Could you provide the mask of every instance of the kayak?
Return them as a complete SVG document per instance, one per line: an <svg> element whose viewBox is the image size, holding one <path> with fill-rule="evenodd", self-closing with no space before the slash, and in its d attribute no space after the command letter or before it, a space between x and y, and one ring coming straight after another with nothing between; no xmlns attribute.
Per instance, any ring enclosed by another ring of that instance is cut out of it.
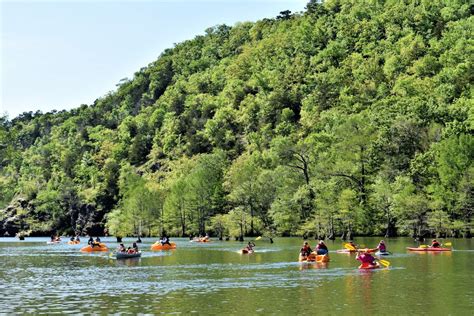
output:
<svg viewBox="0 0 474 316"><path fill-rule="evenodd" d="M383 252L378 251L374 254L377 256L383 256L390 255L391 253L387 251Z"/></svg>
<svg viewBox="0 0 474 316"><path fill-rule="evenodd" d="M52 245L56 244L60 244L62 242L60 241L49 241L45 243Z"/></svg>
<svg viewBox="0 0 474 316"><path fill-rule="evenodd" d="M209 239L194 239L190 241L193 242L199 242L203 243L210 242L212 241Z"/></svg>
<svg viewBox="0 0 474 316"><path fill-rule="evenodd" d="M246 249L241 249L241 254L251 254L255 251Z"/></svg>
<svg viewBox="0 0 474 316"><path fill-rule="evenodd" d="M377 251L379 249L375 248L359 248L361 249L356 249L352 250L348 249L344 249L336 250L337 253L352 253L363 252L372 253Z"/></svg>
<svg viewBox="0 0 474 316"><path fill-rule="evenodd" d="M80 244L80 241L68 241L67 243L70 245Z"/></svg>
<svg viewBox="0 0 474 316"><path fill-rule="evenodd" d="M167 250L176 249L176 244L172 242L170 244L172 245L164 244L166 245L162 245L160 242L156 242L151 246L151 250L159 251L162 250Z"/></svg>
<svg viewBox="0 0 474 316"><path fill-rule="evenodd" d="M315 253L311 253L309 256L305 257L300 255L299 258L299 262L316 262L323 263L331 261L328 254L322 255L316 255Z"/></svg>
<svg viewBox="0 0 474 316"><path fill-rule="evenodd" d="M97 246L91 247L91 245L86 246L80 249L82 250L79 251L86 252L105 251L109 251L108 250L107 246L103 243L99 243L99 245Z"/></svg>
<svg viewBox="0 0 474 316"><path fill-rule="evenodd" d="M453 249L449 248L442 248L424 247L407 247L407 250L412 251L428 251L432 252L445 251L450 251Z"/></svg>
<svg viewBox="0 0 474 316"><path fill-rule="evenodd" d="M116 259L122 259L137 258L141 257L141 252L134 253L118 252L116 254Z"/></svg>
<svg viewBox="0 0 474 316"><path fill-rule="evenodd" d="M375 269L380 268L380 264L378 263L377 263L374 265L373 265L369 263L363 263L357 268L362 269Z"/></svg>

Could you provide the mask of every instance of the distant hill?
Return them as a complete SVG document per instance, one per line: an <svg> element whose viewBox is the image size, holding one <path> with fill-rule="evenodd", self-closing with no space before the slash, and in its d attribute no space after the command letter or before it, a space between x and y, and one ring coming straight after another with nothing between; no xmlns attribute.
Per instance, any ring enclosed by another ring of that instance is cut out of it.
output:
<svg viewBox="0 0 474 316"><path fill-rule="evenodd" d="M474 204L474 110L472 94L474 47L472 6L469 1L422 0L418 1L379 0L369 1L332 0L319 4L312 0L303 13L282 12L278 17L234 26L219 25L206 30L206 35L178 44L162 53L158 59L135 73L134 78L121 81L116 91L71 111L45 113L25 113L11 120L0 118L0 209L0 234L105 233L120 235L184 235L209 233L220 236L265 235L300 235L332 238L339 236L350 238L356 235L471 236Z"/></svg>

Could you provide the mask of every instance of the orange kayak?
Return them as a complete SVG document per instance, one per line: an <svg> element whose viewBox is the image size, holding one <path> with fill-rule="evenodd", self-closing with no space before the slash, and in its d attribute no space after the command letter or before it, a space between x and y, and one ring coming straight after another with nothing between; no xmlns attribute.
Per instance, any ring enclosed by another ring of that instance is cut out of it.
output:
<svg viewBox="0 0 474 316"><path fill-rule="evenodd" d="M71 245L80 244L80 241L68 241L67 244Z"/></svg>
<svg viewBox="0 0 474 316"><path fill-rule="evenodd" d="M314 252L309 255L310 256L305 257L300 255L299 258L299 262L320 262L318 263L329 262L330 260L329 256L328 254L322 255L316 255Z"/></svg>
<svg viewBox="0 0 474 316"><path fill-rule="evenodd" d="M436 252L443 251L450 251L453 249L449 248L445 248L423 247L408 247L406 248L410 251L432 251Z"/></svg>
<svg viewBox="0 0 474 316"><path fill-rule="evenodd" d="M163 245L159 242L155 242L151 247L151 250L159 251L163 250L167 250L176 249L176 244L172 242L170 244L172 245L168 245L168 244Z"/></svg>
<svg viewBox="0 0 474 316"><path fill-rule="evenodd" d="M93 247L90 245L86 246L82 248L81 249L82 252L89 252L104 251L108 251L108 250L107 246L103 243L98 243L100 244L96 245Z"/></svg>

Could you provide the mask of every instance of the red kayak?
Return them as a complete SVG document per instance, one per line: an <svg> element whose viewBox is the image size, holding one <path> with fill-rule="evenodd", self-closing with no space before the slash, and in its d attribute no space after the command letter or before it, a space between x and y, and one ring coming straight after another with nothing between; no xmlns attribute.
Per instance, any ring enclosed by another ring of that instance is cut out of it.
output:
<svg viewBox="0 0 474 316"><path fill-rule="evenodd" d="M380 267L379 263L377 263L374 265L373 265L369 263L363 263L357 268L362 269L375 269L380 268Z"/></svg>
<svg viewBox="0 0 474 316"><path fill-rule="evenodd" d="M412 251L431 251L435 252L442 251L450 251L453 249L449 248L442 248L424 247L407 247L407 250Z"/></svg>

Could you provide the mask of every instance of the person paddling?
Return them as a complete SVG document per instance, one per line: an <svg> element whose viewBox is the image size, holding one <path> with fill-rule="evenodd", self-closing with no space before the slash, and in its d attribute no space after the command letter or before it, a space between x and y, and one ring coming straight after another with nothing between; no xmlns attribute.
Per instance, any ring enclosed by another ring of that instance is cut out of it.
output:
<svg viewBox="0 0 474 316"><path fill-rule="evenodd" d="M312 253L312 250L309 245L308 242L304 242L304 244L302 248L300 250L300 254L301 256L306 258L307 257Z"/></svg>
<svg viewBox="0 0 474 316"><path fill-rule="evenodd" d="M247 247L246 245L246 249L250 252L251 251L253 251L253 247L255 247L255 244L251 242L248 242Z"/></svg>
<svg viewBox="0 0 474 316"><path fill-rule="evenodd" d="M328 249L323 240L320 240L318 244L316 245L316 249L317 255L324 255L328 253Z"/></svg>
<svg viewBox="0 0 474 316"><path fill-rule="evenodd" d="M387 250L384 240L381 240L378 245L377 248L379 251L379 252L383 253L388 251Z"/></svg>
<svg viewBox="0 0 474 316"><path fill-rule="evenodd" d="M117 252L126 252L126 249L123 243L121 243L117 249Z"/></svg>
<svg viewBox="0 0 474 316"><path fill-rule="evenodd" d="M368 264L373 266L377 264L376 261L377 259L370 254L365 252L361 252L363 253L358 253L356 257L356 260L358 260L363 264Z"/></svg>
<svg viewBox="0 0 474 316"><path fill-rule="evenodd" d="M165 235L163 235L160 240L160 242L163 246L164 245L166 244L171 246L169 239L170 238Z"/></svg>
<svg viewBox="0 0 474 316"><path fill-rule="evenodd" d="M441 246L441 245L435 238L434 240L433 238L432 243L430 247L433 248L440 248Z"/></svg>
<svg viewBox="0 0 474 316"><path fill-rule="evenodd" d="M135 253L138 253L139 251L138 247L136 242L135 241L132 245L132 248Z"/></svg>

